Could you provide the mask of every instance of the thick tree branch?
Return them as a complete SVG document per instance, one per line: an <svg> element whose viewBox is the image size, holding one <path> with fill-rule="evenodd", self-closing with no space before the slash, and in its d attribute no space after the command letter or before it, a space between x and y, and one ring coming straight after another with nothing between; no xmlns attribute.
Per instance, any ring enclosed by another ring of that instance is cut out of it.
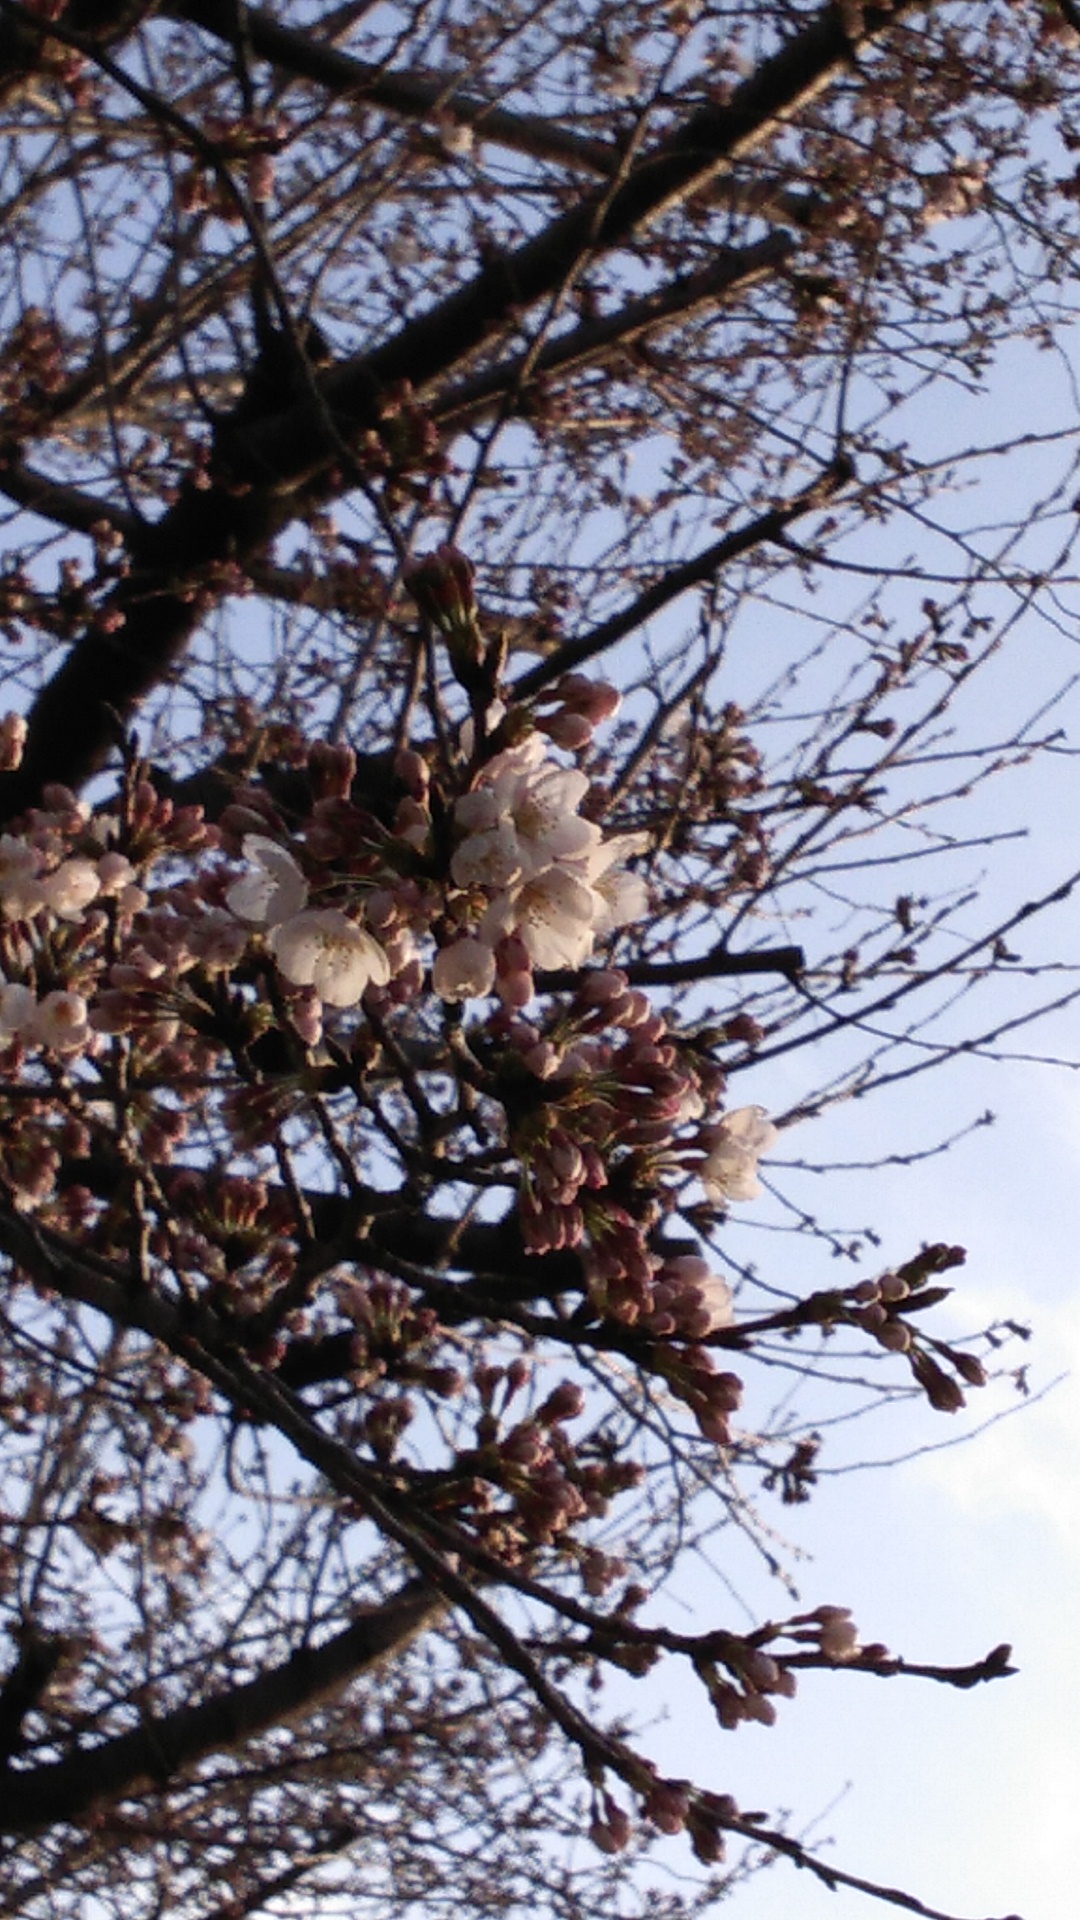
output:
<svg viewBox="0 0 1080 1920"><path fill-rule="evenodd" d="M618 151L611 143L577 134L539 115L512 113L459 86L453 74L394 70L367 62L316 39L318 24L310 32L286 27L258 8L248 8L245 15L245 31L252 51L279 71L313 82L333 97L349 97L407 120L437 119L448 128L463 128L507 149L601 175L612 175L620 161ZM163 10L175 20L187 22L230 44L236 39L235 9L219 0L169 0Z"/></svg>
<svg viewBox="0 0 1080 1920"><path fill-rule="evenodd" d="M442 1597L425 1580L411 1579L388 1601L362 1609L349 1626L319 1647L299 1646L285 1661L248 1681L168 1714L146 1716L137 1728L55 1763L23 1770L7 1769L0 1780L0 1832L27 1835L60 1822L78 1821L101 1802L115 1802L160 1787L211 1753L235 1749L261 1733L311 1712L345 1686L401 1651L446 1610Z"/></svg>
<svg viewBox="0 0 1080 1920"><path fill-rule="evenodd" d="M373 393L406 381L421 395L486 344L507 319L571 283L582 262L629 242L644 227L710 184L721 172L774 134L798 109L813 100L848 63L852 49L845 8L830 5L735 90L725 104L702 107L631 167L621 184L587 195L532 239L491 261L468 283L432 309L404 325L390 341L327 374L319 386L338 433L348 433L349 422L369 420ZM254 426L236 445L238 470L255 480L286 465L296 477L317 473L338 451L325 419L305 408ZM896 0L895 6L865 8L863 40L868 41L910 12L916 0Z"/></svg>
<svg viewBox="0 0 1080 1920"><path fill-rule="evenodd" d="M564 376L601 362L676 318L683 320L703 306L719 303L726 295L740 293L783 265L797 250L797 240L785 233L773 233L757 244L740 249L721 249L709 267L678 278L610 314L585 323L550 341L536 353L525 353L496 364L434 398L431 411L440 424L460 428L472 424L505 397L525 395L534 384L540 384L557 374Z"/></svg>
<svg viewBox="0 0 1080 1920"><path fill-rule="evenodd" d="M543 116L507 111L481 95L460 86L453 73L397 70L370 63L317 39L321 22L304 31L288 28L263 11L250 7L245 13L245 29L252 52L282 73L315 83L333 98L353 98L358 104L375 106L400 119L433 121L442 129L466 129L487 143L605 178L615 178L624 162L624 149L619 143L583 135ZM793 193L761 182L743 187L734 183L725 197L733 207L748 214L809 224L818 204L812 195ZM177 21L186 21L231 44L235 36L235 14L220 0L169 0L163 11Z"/></svg>
<svg viewBox="0 0 1080 1920"><path fill-rule="evenodd" d="M778 974L792 981L797 980L805 970L805 954L801 947L789 946L732 953L720 948L701 956L678 961L628 962L621 968L633 986L688 984L723 977L737 977L761 974ZM580 976L571 970L547 972L537 976L537 984L541 991L565 991L573 987Z"/></svg>
<svg viewBox="0 0 1080 1920"><path fill-rule="evenodd" d="M137 541L142 524L129 510L69 485L58 483L28 466L14 449L0 452L0 491L16 504L40 517L81 533L87 533L106 522L129 542Z"/></svg>
<svg viewBox="0 0 1080 1920"><path fill-rule="evenodd" d="M820 92L851 57L845 9L831 4L735 90L727 104L702 108L631 168L623 183L588 196L533 239L483 268L470 283L410 322L382 346L326 374L318 383L320 404L305 401L228 437L229 484L200 491L189 484L175 507L140 540L136 572L118 588L109 611L125 624L106 633L94 628L80 640L32 708L23 766L0 780L0 821L33 804L48 779L79 786L104 764L120 729L184 651L198 623L198 577L216 560L246 561L257 555L300 508L299 492L310 482L309 500L346 487L349 478L340 471L343 443L378 424L380 393L404 380L420 395L465 361L514 315L570 282L582 261L626 242L644 225L704 186ZM867 7L864 25L867 39L896 22L914 0L898 0L896 7ZM612 642L605 631L563 649L563 664L586 658ZM677 583L652 589L659 606L685 588ZM685 584L694 584L711 558L690 562ZM521 683L524 688L547 683L547 666ZM775 510L779 529L795 516L791 506ZM752 542L750 532L732 538L737 552ZM710 564L722 564L725 542Z"/></svg>
<svg viewBox="0 0 1080 1920"><path fill-rule="evenodd" d="M65 11L65 22L95 46L108 46L133 30L154 8L155 0L71 0ZM28 30L16 14L0 5L0 101L6 101L25 79L34 74L40 46L40 33Z"/></svg>
<svg viewBox="0 0 1080 1920"><path fill-rule="evenodd" d="M0 1685L0 1781L9 1764L11 1756L19 1751L22 1744L22 1726L28 1715L36 1709L68 1647L64 1637L42 1634L31 1627L19 1634L19 1650L15 1661Z"/></svg>

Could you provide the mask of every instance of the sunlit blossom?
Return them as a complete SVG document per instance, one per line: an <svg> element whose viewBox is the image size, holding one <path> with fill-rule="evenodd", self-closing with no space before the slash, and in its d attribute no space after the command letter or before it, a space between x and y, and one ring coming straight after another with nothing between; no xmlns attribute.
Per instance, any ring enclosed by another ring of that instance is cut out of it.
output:
<svg viewBox="0 0 1080 1920"><path fill-rule="evenodd" d="M701 1171L702 1183L712 1204L721 1205L730 1200L743 1201L757 1198L762 1190L758 1175L758 1159L770 1151L779 1138L778 1130L760 1106L750 1106L728 1112L715 1129L711 1129L710 1151Z"/></svg>
<svg viewBox="0 0 1080 1920"><path fill-rule="evenodd" d="M495 958L492 948L474 937L466 937L438 950L432 969L432 989L442 1000L458 1001L473 997L484 997L492 991L495 978Z"/></svg>
<svg viewBox="0 0 1080 1920"><path fill-rule="evenodd" d="M336 909L313 909L299 912L272 929L269 942L281 974L295 985L314 987L322 1002L334 1008L356 1005L369 985L386 985L391 976L388 959L378 941Z"/></svg>
<svg viewBox="0 0 1080 1920"><path fill-rule="evenodd" d="M37 912L43 903L43 893L39 875L42 859L39 850L15 835L0 835L0 910L6 918L25 919Z"/></svg>
<svg viewBox="0 0 1080 1920"><path fill-rule="evenodd" d="M458 885L478 883L495 887L508 885L519 876L529 878L555 863L581 859L600 843L600 828L579 816L577 809L589 789L588 777L576 769L564 769L546 758L544 739L535 734L489 761L476 788L458 799L454 818L466 836L454 856L452 875Z"/></svg>
<svg viewBox="0 0 1080 1920"><path fill-rule="evenodd" d="M96 870L99 892L102 897L118 896L137 882L136 870L128 858L116 851L108 851L96 861Z"/></svg>
<svg viewBox="0 0 1080 1920"><path fill-rule="evenodd" d="M77 857L65 861L41 881L41 891L44 904L58 918L70 921L78 920L86 907L97 897L100 891L100 881L95 863L87 859Z"/></svg>
<svg viewBox="0 0 1080 1920"><path fill-rule="evenodd" d="M226 905L238 918L257 924L274 927L304 911L308 898L308 887L299 866L285 848L267 836L251 833L244 836L242 847L244 857L253 869L232 884L226 894Z"/></svg>
<svg viewBox="0 0 1080 1920"><path fill-rule="evenodd" d="M497 890L509 887L522 873L522 849L510 820L501 820L467 837L455 851L451 865L452 878L458 887L481 886Z"/></svg>
<svg viewBox="0 0 1080 1920"><path fill-rule="evenodd" d="M589 852L587 868L588 883L598 897L594 915L594 935L600 937L622 926L641 919L647 911L648 893L645 882L639 875L629 872L623 863L631 856L644 850L645 835L625 835L603 841Z"/></svg>
<svg viewBox="0 0 1080 1920"><path fill-rule="evenodd" d="M517 931L534 966L542 968L579 967L590 955L593 944L593 916L597 897L583 881L562 867L552 866L492 902L480 925L481 938L496 941L501 934Z"/></svg>
<svg viewBox="0 0 1080 1920"><path fill-rule="evenodd" d="M36 1008L30 1031L34 1039L41 1045L57 1053L66 1053L80 1050L90 1037L87 1003L83 996L75 992L56 990L45 995Z"/></svg>

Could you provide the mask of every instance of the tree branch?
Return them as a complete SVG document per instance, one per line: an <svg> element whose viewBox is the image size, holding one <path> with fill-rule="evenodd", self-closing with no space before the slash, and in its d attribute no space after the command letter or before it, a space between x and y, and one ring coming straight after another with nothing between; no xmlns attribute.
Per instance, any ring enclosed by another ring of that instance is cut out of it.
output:
<svg viewBox="0 0 1080 1920"><path fill-rule="evenodd" d="M725 104L704 106L632 167L623 183L587 196L531 240L485 266L468 284L404 326L384 345L329 372L317 383L319 405L308 399L228 436L229 485L200 491L190 482L173 508L139 539L139 569L118 587L108 610L124 619L120 630L87 632L33 705L22 767L0 777L0 821L32 805L49 779L78 787L104 764L121 728L184 651L200 619L191 583L215 559L246 564L298 512L304 487L310 503L348 485L340 470L343 444L379 422L379 394L405 379L420 396L482 346L512 316L572 281L581 261L628 241L639 228L705 186L821 91L851 56L844 9L831 4L738 87ZM784 526L810 503L805 496L772 514L659 583L641 601L643 618L733 554ZM865 38L895 24L915 0L897 0L894 6L865 8ZM610 643L617 623L562 650L560 667L591 656ZM546 662L516 692L547 683L551 670Z"/></svg>
<svg viewBox="0 0 1080 1920"><path fill-rule="evenodd" d="M726 1829L787 1858L797 1867L806 1869L832 1891L842 1886L850 1887L884 1903L893 1905L920 1916L920 1920L955 1920L955 1916L930 1907L914 1896L852 1874L825 1862L805 1849L801 1843L786 1834L733 1816L722 1823ZM1020 1920L1020 1916L1008 1915L1004 1920Z"/></svg>
<svg viewBox="0 0 1080 1920"><path fill-rule="evenodd" d="M805 954L803 948L790 946L781 948L752 950L733 954L719 948L699 957L667 962L627 962L621 969L633 986L695 983L714 978L778 973L791 981L798 980L805 968ZM539 991L563 991L571 989L581 977L575 970L555 970L535 976Z"/></svg>
<svg viewBox="0 0 1080 1920"><path fill-rule="evenodd" d="M811 24L770 57L721 104L702 107L631 166L623 183L588 195L515 250L496 257L470 281L432 309L405 324L389 342L325 375L319 387L337 431L348 436L350 424L370 419L373 394L406 380L419 395L490 341L492 333L554 291L571 284L582 262L628 242L640 229L709 185L720 173L762 143L801 107L815 98L850 60L851 46L842 6L826 5ZM339 449L325 422L309 409L297 409L254 426L236 441L237 472L257 482L269 472L289 471L297 478L318 473ZM890 7L865 7L863 41L869 41L912 10L917 0L898 0Z"/></svg>
<svg viewBox="0 0 1080 1920"><path fill-rule="evenodd" d="M82 533L89 533L94 526L106 522L130 543L137 541L143 523L127 509L69 485L58 483L25 464L15 449L0 450L0 490L15 503L38 516Z"/></svg>
<svg viewBox="0 0 1080 1920"><path fill-rule="evenodd" d="M681 277L597 320L590 321L547 343L536 353L526 353L490 367L433 399L431 411L440 423L460 429L482 417L497 401L508 395L518 396L556 373L565 375L593 365L676 317L682 320L699 308L719 301L727 294L741 292L784 264L798 248L795 238L779 231L744 249L721 249L709 267Z"/></svg>
<svg viewBox="0 0 1080 1920"><path fill-rule="evenodd" d="M349 97L407 120L438 118L445 126L469 130L485 141L532 156L608 177L617 170L620 155L613 143L577 134L539 115L517 114L498 107L481 96L461 89L452 74L394 70L367 62L317 40L318 22L310 32L288 28L254 7L245 11L245 31L252 51L278 70L314 82L333 97ZM168 0L162 11L175 20L193 24L230 45L235 39L235 10L220 0Z"/></svg>
<svg viewBox="0 0 1080 1920"><path fill-rule="evenodd" d="M353 98L361 105L373 105L403 120L436 120L442 127L466 129L485 142L534 158L572 167L603 178L615 178L626 156L620 143L585 136L540 115L513 113L458 85L453 73L392 70L365 61L316 39L322 23L316 22L308 31L287 28L261 10L247 8L244 25L252 51L282 73L314 82L335 98ZM745 186L733 182L724 197L739 212L809 225L819 204L815 198L759 182ZM162 11L174 19L196 25L217 38L231 43L235 33L234 14L219 0L168 0Z"/></svg>
<svg viewBox="0 0 1080 1920"><path fill-rule="evenodd" d="M838 455L824 471L795 497L772 508L743 527L725 535L700 554L665 572L625 608L590 632L567 641L515 681L511 695L516 699L527 699L567 671L606 651L688 590L711 581L724 565L760 545L778 538L792 522L808 512L819 510L855 477L853 464L846 455Z"/></svg>
<svg viewBox="0 0 1080 1920"><path fill-rule="evenodd" d="M444 1599L423 1579L410 1579L390 1600L363 1609L349 1626L317 1648L299 1646L286 1660L250 1681L168 1714L145 1716L137 1728L63 1760L25 1770L6 1769L0 1785L0 1832L27 1835L56 1823L80 1820L100 1802L114 1802L160 1787L210 1753L233 1749L263 1732L309 1713L352 1681L398 1653L445 1611Z"/></svg>

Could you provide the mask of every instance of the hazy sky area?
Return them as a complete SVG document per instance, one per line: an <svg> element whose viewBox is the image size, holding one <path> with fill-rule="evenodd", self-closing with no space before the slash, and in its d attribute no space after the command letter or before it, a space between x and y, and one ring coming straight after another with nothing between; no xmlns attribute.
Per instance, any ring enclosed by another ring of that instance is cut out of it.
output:
<svg viewBox="0 0 1080 1920"><path fill-rule="evenodd" d="M1056 1055L1065 1065L983 1057L955 1061L786 1134L777 1157L841 1163L913 1154L991 1111L997 1117L943 1154L906 1167L809 1175L775 1169L775 1184L829 1224L876 1229L882 1250L865 1249L863 1272L905 1259L924 1241L960 1242L969 1254L947 1309L957 1334L1006 1317L1031 1325L1031 1341L1002 1355L1003 1367L1028 1364L1028 1401L1006 1380L969 1395L968 1411L949 1418L918 1401L827 1434L820 1482L808 1506L766 1510L800 1558L790 1561L803 1604L848 1604L864 1635L912 1661L964 1665L1011 1641L1018 1675L965 1692L920 1681L806 1674L773 1728L714 1729L688 1683L684 1706L667 1677L648 1748L664 1766L736 1795L743 1808L792 1809L790 1829L843 1867L970 1920L1061 1920L1075 1912L1080 1860L1080 1492L1080 1297L1076 1253L1080 1207L1080 1009L1072 1007L1005 1038L994 1052ZM1080 869L1075 763L1067 744L980 791L949 817L958 832L1028 828L1026 837L962 859L1004 915ZM1059 356L1012 348L975 398L937 393L910 409L920 448L1004 438L1019 424L1042 434L1071 426L1076 415L1066 367ZM980 676L963 727L982 739L1001 737L1080 668L1075 590L1047 621L1037 607L1024 615L998 660ZM879 1910L853 1890L833 1893L781 1862L736 1893L732 1909L747 1920L840 1920ZM1073 457L1066 443L987 466L983 474L986 522L1052 490ZM1020 962L1077 963L1079 894L1015 935ZM781 1111L806 1089L810 1054L750 1071L738 1094ZM696 1623L744 1624L716 1577L705 1569L682 1583ZM920 547L917 530L897 520L860 534L860 557L870 565ZM781 1591L751 1567L733 1578L757 1620L788 1611ZM770 1217L768 1201L737 1208L739 1256L749 1258ZM1047 553L1065 543L1070 521L1066 500L1040 538ZM960 1011L969 1034L993 1024L976 999ZM790 927L814 959L815 924L830 925L827 906L818 921ZM791 1242L792 1283L805 1287L806 1243ZM1076 693L1053 716L1077 740ZM886 1462L914 1452L902 1465L847 1471L861 1459ZM765 1411L755 1377L744 1412ZM776 1244L760 1249L777 1272ZM729 1533L717 1554L728 1570Z"/></svg>

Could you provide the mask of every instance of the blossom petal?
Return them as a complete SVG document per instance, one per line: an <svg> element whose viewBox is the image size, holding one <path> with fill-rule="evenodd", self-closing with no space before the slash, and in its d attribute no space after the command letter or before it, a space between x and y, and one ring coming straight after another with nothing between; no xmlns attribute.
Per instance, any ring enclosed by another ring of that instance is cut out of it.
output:
<svg viewBox="0 0 1080 1920"><path fill-rule="evenodd" d="M336 909L312 909L297 914L272 930L269 942L278 966L284 977L295 985L313 986L323 1002L334 1007L344 1007L356 1004L370 984L385 985L390 978L390 965L384 950L371 935Z"/></svg>
<svg viewBox="0 0 1080 1920"><path fill-rule="evenodd" d="M307 905L308 889L302 871L287 850L269 837L257 834L244 835L242 850L253 869L231 885L226 894L226 904L235 916L256 924L275 926L302 912Z"/></svg>

